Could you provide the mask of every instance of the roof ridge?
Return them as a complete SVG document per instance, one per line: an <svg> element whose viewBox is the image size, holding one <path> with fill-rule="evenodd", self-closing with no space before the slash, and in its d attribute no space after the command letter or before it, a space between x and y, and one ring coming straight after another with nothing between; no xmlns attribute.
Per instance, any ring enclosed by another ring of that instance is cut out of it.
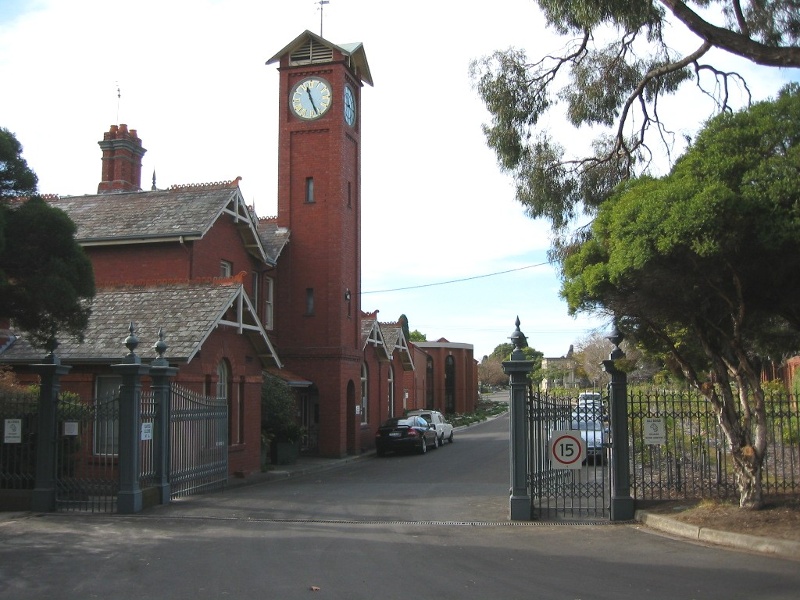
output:
<svg viewBox="0 0 800 600"><path fill-rule="evenodd" d="M199 190L228 189L237 188L239 183L242 179L241 176L237 176L233 181L223 181L202 183L182 184L177 184L173 185L168 188L170 192Z"/></svg>
<svg viewBox="0 0 800 600"><path fill-rule="evenodd" d="M141 287L163 287L173 285L189 285L193 284L214 285L218 285L243 284L247 272L243 271L235 275L228 277L196 277L191 279L183 278L173 278L134 280L122 282L96 282L96 287L104 289L119 289Z"/></svg>

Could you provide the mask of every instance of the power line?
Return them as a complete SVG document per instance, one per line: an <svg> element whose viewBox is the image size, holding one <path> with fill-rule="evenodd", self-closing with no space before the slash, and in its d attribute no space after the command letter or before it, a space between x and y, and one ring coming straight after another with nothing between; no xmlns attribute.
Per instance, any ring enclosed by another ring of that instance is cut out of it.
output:
<svg viewBox="0 0 800 600"><path fill-rule="evenodd" d="M535 264L493 273L478 275L470 277L433 283L410 286L391 289L366 291L362 291L360 295L394 292L438 286L491 277L509 273L547 265L551 263L543 262Z"/></svg>

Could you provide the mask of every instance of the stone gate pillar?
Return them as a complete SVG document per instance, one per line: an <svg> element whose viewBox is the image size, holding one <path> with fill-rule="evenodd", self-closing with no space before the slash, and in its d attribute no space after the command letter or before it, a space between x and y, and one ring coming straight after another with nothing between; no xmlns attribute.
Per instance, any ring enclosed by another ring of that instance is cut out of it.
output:
<svg viewBox="0 0 800 600"><path fill-rule="evenodd" d="M52 339L50 351L41 364L32 364L32 370L40 376L40 387L38 407L35 484L31 498L31 509L36 512L50 512L55 510L56 500L55 477L55 457L57 434L57 405L60 388L60 377L68 373L72 367L62 365L55 353L57 342Z"/></svg>
<svg viewBox="0 0 800 600"><path fill-rule="evenodd" d="M635 510L634 501L630 494L630 458L628 424L627 374L617 369L615 365L616 360L625 357L624 353L619 347L623 337L615 325L611 334L607 338L615 345L608 360L602 362L603 370L610 375L611 380L608 385L610 406L611 440L611 466L612 484L610 510L610 517L612 521L628 521L634 518Z"/></svg>
<svg viewBox="0 0 800 600"><path fill-rule="evenodd" d="M130 352L123 358L123 363L111 366L112 371L122 377L119 401L119 436L118 461L120 486L117 499L117 509L119 514L130 514L142 511L142 492L139 481L140 471L140 426L141 404L141 377L149 373L149 366L141 364L141 358L134 352L139 342L134 333L134 324L130 323L129 334L124 342Z"/></svg>
<svg viewBox="0 0 800 600"><path fill-rule="evenodd" d="M171 492L170 479L170 426L171 404L171 379L177 374L178 369L170 366L164 355L168 347L164 340L163 330L159 329L159 339L154 348L158 356L150 365L151 384L155 402L156 416L156 424L154 434L154 457L155 479L160 504L169 504Z"/></svg>
<svg viewBox="0 0 800 600"><path fill-rule="evenodd" d="M522 349L527 346L527 340L519 328L520 322L517 316L515 330L510 338L514 346L510 359L502 363L504 372L510 376L510 456L511 480L509 514L511 520L531 520L531 500L528 473L529 468L528 459L529 435L526 409L528 384L528 375L532 372L533 362L527 359Z"/></svg>

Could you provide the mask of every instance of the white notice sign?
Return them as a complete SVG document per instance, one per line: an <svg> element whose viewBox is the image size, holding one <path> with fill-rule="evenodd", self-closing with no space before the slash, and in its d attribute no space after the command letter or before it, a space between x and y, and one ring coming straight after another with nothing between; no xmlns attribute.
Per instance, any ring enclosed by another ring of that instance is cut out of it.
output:
<svg viewBox="0 0 800 600"><path fill-rule="evenodd" d="M141 424L141 441L153 440L153 422L146 422Z"/></svg>
<svg viewBox="0 0 800 600"><path fill-rule="evenodd" d="M4 443L14 444L21 443L22 421L22 419L5 419L4 434Z"/></svg>
<svg viewBox="0 0 800 600"><path fill-rule="evenodd" d="M644 422L644 440L646 445L664 445L666 442L666 436L664 419L659 417L645 417Z"/></svg>

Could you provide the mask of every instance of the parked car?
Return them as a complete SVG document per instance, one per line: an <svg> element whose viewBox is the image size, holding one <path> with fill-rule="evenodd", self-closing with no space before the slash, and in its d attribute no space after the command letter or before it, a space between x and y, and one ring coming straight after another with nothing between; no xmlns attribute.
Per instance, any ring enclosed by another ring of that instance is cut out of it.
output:
<svg viewBox="0 0 800 600"><path fill-rule="evenodd" d="M414 415L403 418L390 418L379 427L375 437L375 443L378 456L382 456L389 452L413 452L426 453L429 447L437 448L437 434L435 426L419 416Z"/></svg>
<svg viewBox="0 0 800 600"><path fill-rule="evenodd" d="M604 463L605 452L604 445L609 433L607 426L602 420L594 419L576 418L574 416L570 427L574 430L578 430L586 445L587 455L587 460L591 459L593 465ZM585 459L584 464L587 464Z"/></svg>
<svg viewBox="0 0 800 600"><path fill-rule="evenodd" d="M573 410L573 418L576 413L584 415L582 418L587 419L596 418L607 419L607 412L600 393L594 392L584 392L579 395L577 402ZM595 414L595 417L590 416Z"/></svg>
<svg viewBox="0 0 800 600"><path fill-rule="evenodd" d="M451 444L454 440L453 425L447 421L441 412L433 410L423 410L418 410L408 411L407 416L420 416L435 426L437 435L437 442L438 446L442 446L446 438Z"/></svg>

